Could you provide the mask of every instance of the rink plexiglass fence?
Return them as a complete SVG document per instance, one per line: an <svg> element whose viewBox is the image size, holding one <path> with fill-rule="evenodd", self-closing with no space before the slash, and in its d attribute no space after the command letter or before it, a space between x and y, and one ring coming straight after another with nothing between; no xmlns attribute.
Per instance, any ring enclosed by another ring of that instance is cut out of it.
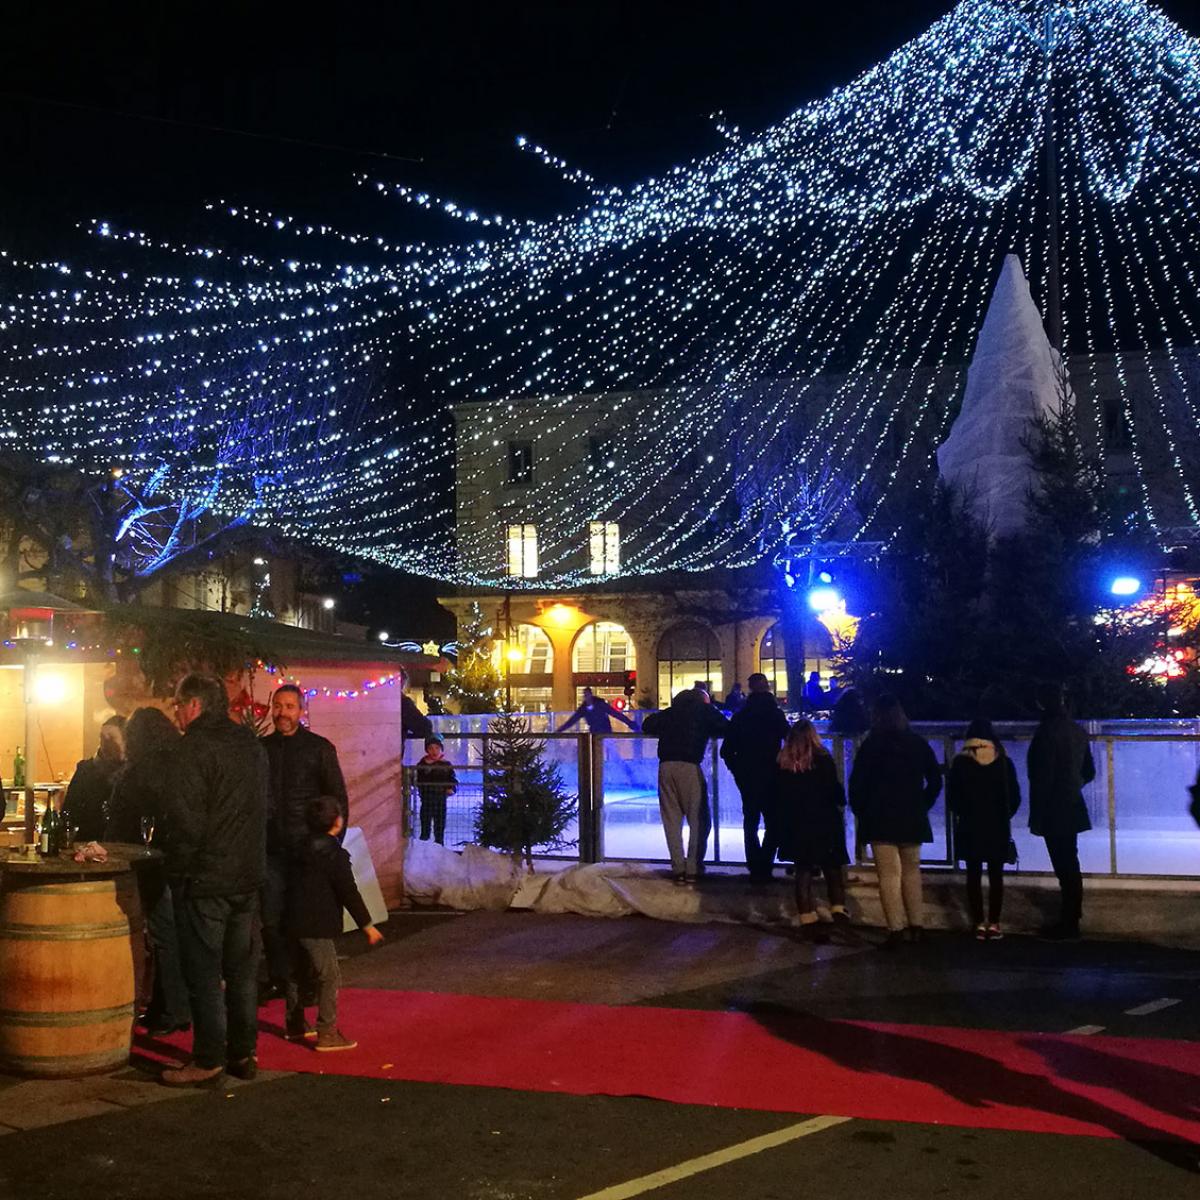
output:
<svg viewBox="0 0 1200 1200"><path fill-rule="evenodd" d="M1078 838L1083 872L1095 876L1194 877L1200 874L1200 831L1188 813L1189 791L1200 765L1200 721L1080 722L1088 730L1098 775L1084 792L1093 828ZM629 729L609 734L553 733L568 714L536 713L528 716L532 731L544 742L544 757L558 764L565 787L578 797L575 819L567 835L575 844L567 849L537 848L538 856L584 862L611 861L668 862L657 799L657 740ZM456 793L448 798L445 843L452 850L474 841L475 818L482 800L483 762L487 741L488 716L436 717L433 724L459 780ZM736 784L719 755L719 743L710 741L703 763L713 821L706 861L713 866L745 864L741 804ZM1023 804L1012 823L1021 872L1049 873L1051 868L1043 841L1029 832L1026 756L1035 725L997 724L997 732L1017 768ZM930 814L934 840L923 847L923 863L948 868L956 863L943 791ZM945 768L962 745L963 724L914 724ZM405 833L419 835L419 801L411 769L425 751L420 739L406 741L404 781ZM844 780L850 774L856 740L829 734L823 722L815 723ZM847 844L853 858L869 862L869 848L856 845L853 815L847 809Z"/></svg>

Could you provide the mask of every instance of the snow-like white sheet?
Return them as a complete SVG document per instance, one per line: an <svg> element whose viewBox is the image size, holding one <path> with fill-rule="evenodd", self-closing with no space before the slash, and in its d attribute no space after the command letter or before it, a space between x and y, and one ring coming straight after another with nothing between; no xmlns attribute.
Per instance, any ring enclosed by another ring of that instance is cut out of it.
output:
<svg viewBox="0 0 1200 1200"><path fill-rule="evenodd" d="M971 361L961 410L937 455L942 479L972 496L974 511L996 537L1019 533L1028 521L1027 497L1036 480L1026 444L1035 418L1055 412L1061 404L1059 356L1049 343L1018 257L1008 254L988 308Z"/></svg>

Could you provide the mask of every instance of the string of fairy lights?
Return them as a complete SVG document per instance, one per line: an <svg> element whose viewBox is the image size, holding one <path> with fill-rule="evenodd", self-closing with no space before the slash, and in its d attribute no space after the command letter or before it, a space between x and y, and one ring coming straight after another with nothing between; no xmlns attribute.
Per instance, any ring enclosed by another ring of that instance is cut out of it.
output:
<svg viewBox="0 0 1200 1200"><path fill-rule="evenodd" d="M575 188L580 203L549 221L478 211L399 181L359 176L359 186L455 230L426 242L309 221L229 200L209 204L210 235L201 244L99 218L87 227L104 265L29 260L3 249L0 446L87 468L120 463L131 506L127 525L146 563L166 551L150 520L171 499L183 510L258 523L328 547L448 580L511 587L567 586L589 578L588 533L592 521L620 527L620 575L735 567L781 556L793 539L885 540L894 533L893 498L930 478L1004 254L1018 252L1038 298L1048 295L1046 120L1059 158L1064 349L1094 437L1123 430L1141 519L1164 539L1200 526L1200 315L1192 309L1200 280L1200 44L1145 0L964 0L928 31L846 86L764 130L747 132L719 119L720 149L627 188L608 186L530 139L517 145ZM505 528L514 521L537 530L537 578L510 577ZM531 446L534 483L516 489L506 473L511 442Z"/></svg>

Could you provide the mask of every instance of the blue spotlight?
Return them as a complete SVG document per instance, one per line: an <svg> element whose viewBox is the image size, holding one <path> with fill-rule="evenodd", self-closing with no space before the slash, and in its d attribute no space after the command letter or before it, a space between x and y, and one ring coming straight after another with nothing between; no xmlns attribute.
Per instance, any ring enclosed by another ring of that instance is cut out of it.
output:
<svg viewBox="0 0 1200 1200"><path fill-rule="evenodd" d="M838 591L832 587L825 586L812 589L808 595L808 602L811 609L818 614L824 613L839 607L842 602L842 598Z"/></svg>
<svg viewBox="0 0 1200 1200"><path fill-rule="evenodd" d="M1112 580L1109 591L1115 596L1126 597L1135 595L1142 590L1142 584L1140 580L1131 576L1120 576Z"/></svg>

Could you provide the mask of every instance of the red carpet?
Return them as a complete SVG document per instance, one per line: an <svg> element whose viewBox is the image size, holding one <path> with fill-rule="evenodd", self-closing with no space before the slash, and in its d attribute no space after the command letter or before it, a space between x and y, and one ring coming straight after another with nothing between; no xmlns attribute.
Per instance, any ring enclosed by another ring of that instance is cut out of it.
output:
<svg viewBox="0 0 1200 1200"><path fill-rule="evenodd" d="M361 1043L356 1050L326 1055L282 1040L280 1004L270 1006L259 1044L259 1064L268 1069L576 1094L639 1095L680 1103L1013 1130L1127 1138L1200 1140L1200 1043L1058 1035L820 1020L777 1011L751 1014L642 1007L617 1007L432 993L345 989L340 996L340 1024ZM169 1049L139 1037L138 1050Z"/></svg>

